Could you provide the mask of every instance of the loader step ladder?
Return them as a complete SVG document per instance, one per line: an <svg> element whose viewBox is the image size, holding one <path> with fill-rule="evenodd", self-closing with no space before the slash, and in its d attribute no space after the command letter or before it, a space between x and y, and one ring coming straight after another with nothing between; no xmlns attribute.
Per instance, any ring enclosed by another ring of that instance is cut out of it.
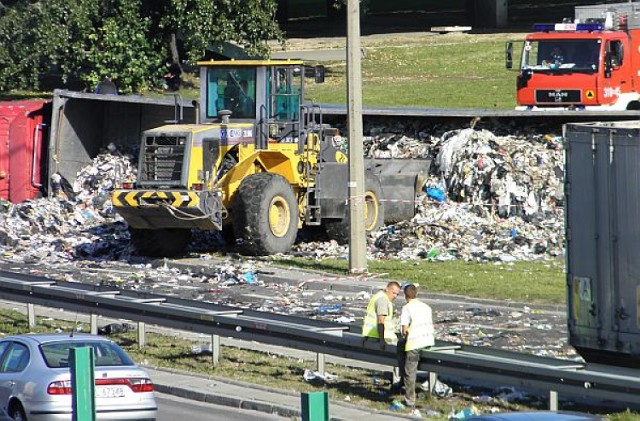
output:
<svg viewBox="0 0 640 421"><path fill-rule="evenodd" d="M315 196L316 191L315 187L308 187L305 193L305 203L307 203L305 217L305 224L309 226L317 226L321 225L321 207L317 203Z"/></svg>

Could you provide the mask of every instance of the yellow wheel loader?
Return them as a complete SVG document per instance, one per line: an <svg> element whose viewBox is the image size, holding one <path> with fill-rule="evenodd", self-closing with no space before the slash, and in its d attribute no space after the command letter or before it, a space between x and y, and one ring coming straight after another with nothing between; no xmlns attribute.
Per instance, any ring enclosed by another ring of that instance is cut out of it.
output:
<svg viewBox="0 0 640 421"><path fill-rule="evenodd" d="M330 237L343 242L348 239L348 164L338 130L323 123L321 108L303 104L305 69L301 61L281 60L199 61L201 84L199 118L198 124L169 124L145 131L141 141L137 181L133 184L124 184L112 194L114 209L128 222L132 242L139 254L153 256L170 256L182 253L190 241L192 229L221 231L224 238L235 243L247 255L264 255L287 252L295 242L298 231L304 226L323 225ZM367 231L375 230L385 224L414 216L417 181L429 169L429 161L366 160L365 213ZM323 72L316 71L316 81L321 82Z"/></svg>

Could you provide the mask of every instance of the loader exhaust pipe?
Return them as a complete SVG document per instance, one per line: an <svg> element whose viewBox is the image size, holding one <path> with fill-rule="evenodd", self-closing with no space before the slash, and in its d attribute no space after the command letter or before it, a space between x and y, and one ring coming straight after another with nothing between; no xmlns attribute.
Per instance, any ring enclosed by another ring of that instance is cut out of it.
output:
<svg viewBox="0 0 640 421"><path fill-rule="evenodd" d="M222 124L229 124L230 122L230 117L232 113L232 111L228 110L224 109L226 110L221 110L218 112L218 116L220 119Z"/></svg>

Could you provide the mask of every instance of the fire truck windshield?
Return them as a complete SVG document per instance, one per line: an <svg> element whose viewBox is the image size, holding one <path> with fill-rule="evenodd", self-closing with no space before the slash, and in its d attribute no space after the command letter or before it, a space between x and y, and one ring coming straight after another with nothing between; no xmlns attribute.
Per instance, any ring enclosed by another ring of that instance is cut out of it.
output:
<svg viewBox="0 0 640 421"><path fill-rule="evenodd" d="M594 73L598 71L600 60L600 50L601 44L600 40L594 39L546 39L544 40L532 40L526 41L523 49L521 65L521 69L536 72L575 72Z"/></svg>

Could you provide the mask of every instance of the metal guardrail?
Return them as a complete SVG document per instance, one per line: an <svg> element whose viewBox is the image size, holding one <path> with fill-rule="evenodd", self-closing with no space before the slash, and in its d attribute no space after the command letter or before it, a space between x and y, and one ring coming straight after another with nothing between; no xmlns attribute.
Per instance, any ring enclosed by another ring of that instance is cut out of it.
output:
<svg viewBox="0 0 640 421"><path fill-rule="evenodd" d="M510 109L502 109L488 108L484 109L468 108L444 108L422 107L390 106L364 106L362 112L364 117L380 116L385 117L416 117L449 118L465 118L470 119L476 117L484 118L527 119L535 121L542 121L549 118L560 119L568 121L633 120L640 118L640 111L629 110L615 111L601 110L597 111L587 110L561 110L546 109L542 111L529 111ZM324 114L342 116L347 114L347 106L342 104L318 104Z"/></svg>
<svg viewBox="0 0 640 421"><path fill-rule="evenodd" d="M362 341L359 327L299 317L269 313L148 293L70 282L56 281L41 277L0 271L0 299L65 309L87 314L114 317L204 334L224 336L313 352L384 365L396 365L396 347L380 348L379 344ZM439 342L433 349L422 352L419 369L435 373L508 384L515 386L549 391L550 409L557 409L558 393L597 400L640 404L640 370L626 369L603 366L589 366L571 361L530 355L484 347L477 347Z"/></svg>

